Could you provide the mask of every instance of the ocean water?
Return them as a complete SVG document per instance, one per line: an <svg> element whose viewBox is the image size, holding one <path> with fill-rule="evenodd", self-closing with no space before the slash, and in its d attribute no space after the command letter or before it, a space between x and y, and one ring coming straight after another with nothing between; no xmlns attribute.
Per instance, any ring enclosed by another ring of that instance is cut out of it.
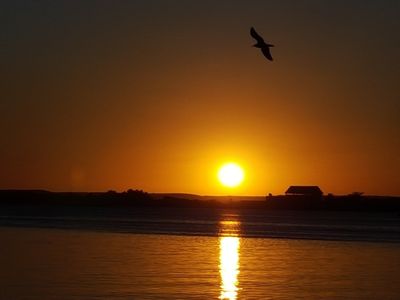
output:
<svg viewBox="0 0 400 300"><path fill-rule="evenodd" d="M10 207L2 206L0 210L0 227L51 228L101 231L119 233L131 233L206 236L218 236L231 233L243 237L276 238L353 241L392 242L400 243L400 216L396 213L338 212L328 211L272 211L256 209L216 209L204 207L180 208L159 207L155 208L121 207L94 207L36 206ZM228 226L229 222L236 225Z"/></svg>
<svg viewBox="0 0 400 300"><path fill-rule="evenodd" d="M99 216L96 212L90 217L54 213L38 216L3 214L0 218L0 299L227 299L400 299L400 243L394 241L399 238L396 217L383 215L342 215L338 216L327 214L271 213L268 218L255 215L244 217L245 212L219 211L199 219L198 214L173 215L156 213L128 219L120 214Z"/></svg>

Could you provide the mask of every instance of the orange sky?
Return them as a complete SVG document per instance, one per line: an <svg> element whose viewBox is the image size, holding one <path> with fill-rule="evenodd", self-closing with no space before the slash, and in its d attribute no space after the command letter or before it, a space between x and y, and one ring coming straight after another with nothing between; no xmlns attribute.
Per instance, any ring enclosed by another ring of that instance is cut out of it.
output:
<svg viewBox="0 0 400 300"><path fill-rule="evenodd" d="M2 64L1 115L0 188L38 188L67 191L140 188L150 192L181 192L203 194L261 195L283 193L289 185L319 185L325 193L345 194L358 191L370 194L400 195L400 108L399 101L400 5L398 1L337 1L330 3L315 1L212 1L193 2L153 0L114 4L100 3L72 4L68 1L50 5L3 3L0 15L7 25L1 29L6 40ZM246 179L241 187L231 190L221 187L216 178L217 168L227 160L239 162L246 171ZM254 47L249 32L251 25L276 47L271 50L276 61L268 62Z"/></svg>

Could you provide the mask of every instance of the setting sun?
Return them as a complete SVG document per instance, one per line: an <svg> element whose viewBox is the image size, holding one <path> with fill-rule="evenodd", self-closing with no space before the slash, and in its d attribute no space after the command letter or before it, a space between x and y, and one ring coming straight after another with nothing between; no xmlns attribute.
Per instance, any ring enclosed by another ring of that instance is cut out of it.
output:
<svg viewBox="0 0 400 300"><path fill-rule="evenodd" d="M219 169L218 174L218 178L222 185L226 186L227 187L235 187L241 184L244 178L244 174L243 170L238 164L234 163L226 163Z"/></svg>

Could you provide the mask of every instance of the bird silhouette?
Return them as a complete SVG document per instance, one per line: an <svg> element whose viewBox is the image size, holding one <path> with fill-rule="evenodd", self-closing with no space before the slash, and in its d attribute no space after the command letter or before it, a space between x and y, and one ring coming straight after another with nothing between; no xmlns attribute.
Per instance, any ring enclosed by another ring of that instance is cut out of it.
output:
<svg viewBox="0 0 400 300"><path fill-rule="evenodd" d="M263 54L268 60L273 61L272 55L271 55L270 51L270 47L274 47L274 45L266 43L265 42L263 38L257 33L253 27L251 27L250 31L250 35L258 42L252 46L258 48L260 48Z"/></svg>

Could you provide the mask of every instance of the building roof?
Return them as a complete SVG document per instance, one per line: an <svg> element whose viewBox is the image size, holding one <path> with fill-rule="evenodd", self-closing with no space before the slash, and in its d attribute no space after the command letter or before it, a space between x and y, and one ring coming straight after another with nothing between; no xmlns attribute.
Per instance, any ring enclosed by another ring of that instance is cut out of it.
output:
<svg viewBox="0 0 400 300"><path fill-rule="evenodd" d="M319 187L317 186L291 186L287 189L286 194L290 194L309 195L322 195L323 193Z"/></svg>

